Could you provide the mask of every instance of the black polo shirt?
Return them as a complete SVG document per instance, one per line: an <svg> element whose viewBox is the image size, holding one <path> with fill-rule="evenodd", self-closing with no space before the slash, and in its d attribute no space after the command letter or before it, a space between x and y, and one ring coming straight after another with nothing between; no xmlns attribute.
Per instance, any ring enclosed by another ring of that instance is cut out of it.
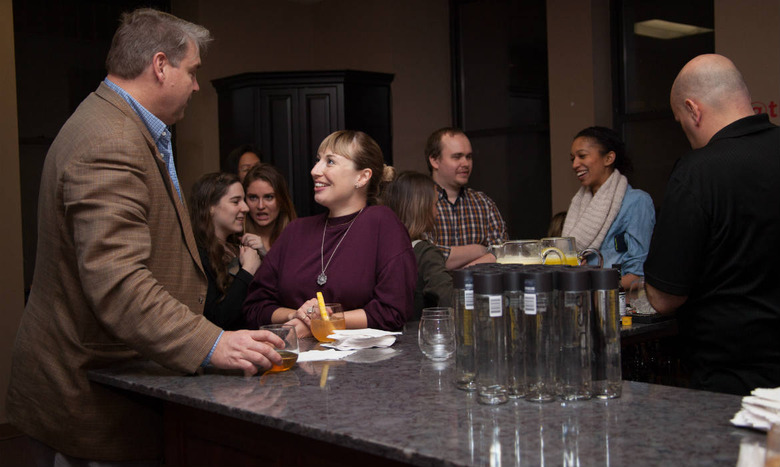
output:
<svg viewBox="0 0 780 467"><path fill-rule="evenodd" d="M692 151L678 161L668 183L662 209L657 221L644 269L647 283L666 293L688 296L688 301L676 312L694 387L718 391L745 394L755 387L780 387L780 129L769 122L766 114L742 118L720 130L705 147Z"/></svg>

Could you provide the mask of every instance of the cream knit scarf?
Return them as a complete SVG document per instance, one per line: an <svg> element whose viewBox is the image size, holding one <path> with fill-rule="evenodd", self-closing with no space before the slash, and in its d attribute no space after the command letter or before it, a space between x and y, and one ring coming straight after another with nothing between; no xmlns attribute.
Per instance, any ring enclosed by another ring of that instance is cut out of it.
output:
<svg viewBox="0 0 780 467"><path fill-rule="evenodd" d="M594 248L599 249L609 229L620 210L624 196L628 186L627 178L616 169L598 190L595 197L587 187L581 187L572 199L565 220L562 235L574 237L576 241L577 249Z"/></svg>

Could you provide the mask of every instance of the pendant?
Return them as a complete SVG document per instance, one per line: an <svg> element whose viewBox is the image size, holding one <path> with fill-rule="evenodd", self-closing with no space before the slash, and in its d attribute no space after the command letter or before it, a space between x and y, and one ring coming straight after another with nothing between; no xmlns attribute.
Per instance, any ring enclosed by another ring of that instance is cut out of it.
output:
<svg viewBox="0 0 780 467"><path fill-rule="evenodd" d="M317 284L321 286L325 284L327 281L327 277L323 271L317 278Z"/></svg>

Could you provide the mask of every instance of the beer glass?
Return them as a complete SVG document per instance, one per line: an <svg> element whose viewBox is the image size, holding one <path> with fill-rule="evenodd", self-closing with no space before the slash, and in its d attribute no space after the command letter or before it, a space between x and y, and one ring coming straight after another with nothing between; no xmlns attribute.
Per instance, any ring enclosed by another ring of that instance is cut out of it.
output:
<svg viewBox="0 0 780 467"><path fill-rule="evenodd" d="M260 330L265 330L273 333L284 341L284 347L274 349L282 358L282 364L278 365L274 364L266 373L283 372L288 370L294 366L297 360L299 351L297 333L294 326L285 324L273 324L260 326Z"/></svg>

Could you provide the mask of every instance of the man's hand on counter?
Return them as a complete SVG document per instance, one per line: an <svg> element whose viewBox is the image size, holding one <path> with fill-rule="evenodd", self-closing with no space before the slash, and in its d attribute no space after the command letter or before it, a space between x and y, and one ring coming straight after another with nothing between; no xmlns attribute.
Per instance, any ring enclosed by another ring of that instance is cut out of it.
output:
<svg viewBox="0 0 780 467"><path fill-rule="evenodd" d="M267 331L257 330L242 330L238 331L225 331L219 341L210 361L211 365L223 369L241 369L247 377L256 374L259 369L269 369L273 363L281 365L282 361L281 357L274 349L284 347L284 342L277 336Z"/></svg>

